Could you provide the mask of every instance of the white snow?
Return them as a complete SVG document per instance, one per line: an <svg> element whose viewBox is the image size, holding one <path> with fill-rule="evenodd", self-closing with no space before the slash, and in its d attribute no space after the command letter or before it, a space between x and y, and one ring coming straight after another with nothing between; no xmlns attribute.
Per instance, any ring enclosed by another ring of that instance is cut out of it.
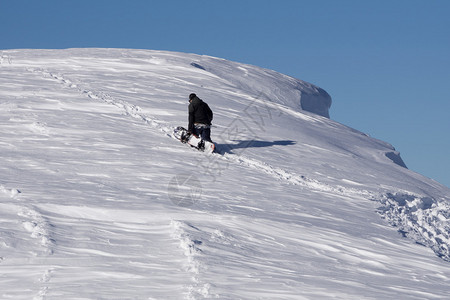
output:
<svg viewBox="0 0 450 300"><path fill-rule="evenodd" d="M447 299L450 291L449 189L408 169L392 146L328 118L331 99L325 91L308 83L262 68L205 56L172 52L118 49L69 49L65 50L7 50L0 53L0 280L0 299L370 299ZM182 144L171 135L175 126L187 126L187 97L192 91L209 104L215 115L212 136L220 153L205 155Z"/></svg>

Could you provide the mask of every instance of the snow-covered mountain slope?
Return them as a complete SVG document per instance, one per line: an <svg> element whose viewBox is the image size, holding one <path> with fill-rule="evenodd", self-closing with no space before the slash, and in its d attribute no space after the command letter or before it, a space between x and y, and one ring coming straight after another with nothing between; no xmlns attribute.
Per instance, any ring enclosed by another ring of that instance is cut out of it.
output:
<svg viewBox="0 0 450 300"><path fill-rule="evenodd" d="M399 155L392 146L327 118L331 100L326 92L310 84L265 69L215 58L181 53L117 49L72 49L68 50L8 50L0 53L0 155L0 299L416 299L446 299L450 290L449 189L406 168ZM215 113L212 136L220 152L209 156L189 148L172 137L173 128L187 123L187 97L192 91L207 102Z"/></svg>

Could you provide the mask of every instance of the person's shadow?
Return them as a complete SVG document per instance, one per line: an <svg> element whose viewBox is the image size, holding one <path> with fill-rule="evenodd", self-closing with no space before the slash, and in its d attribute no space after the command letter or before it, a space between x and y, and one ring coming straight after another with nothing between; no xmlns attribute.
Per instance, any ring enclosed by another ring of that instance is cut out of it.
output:
<svg viewBox="0 0 450 300"><path fill-rule="evenodd" d="M235 144L216 144L216 152L223 155L227 153L231 154L235 154L232 151L237 149L254 148L268 147L277 146L287 146L296 144L296 142L295 141L287 140L282 140L270 142L271 141L249 140L242 140L244 141L239 141Z"/></svg>

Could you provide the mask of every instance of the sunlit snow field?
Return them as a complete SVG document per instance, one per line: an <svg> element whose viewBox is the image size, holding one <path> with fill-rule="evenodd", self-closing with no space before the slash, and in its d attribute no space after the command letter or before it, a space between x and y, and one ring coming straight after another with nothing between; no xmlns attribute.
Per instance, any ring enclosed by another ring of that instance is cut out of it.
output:
<svg viewBox="0 0 450 300"><path fill-rule="evenodd" d="M66 50L12 50L0 52L0 299L380 299L446 299L450 293L449 210L450 189L407 169L393 146L332 120L331 99L325 91L308 83L265 69L206 56L169 52L119 49L70 49ZM214 110L212 136L219 152L208 156L181 143L171 135L175 126L187 126L187 98L193 91Z"/></svg>

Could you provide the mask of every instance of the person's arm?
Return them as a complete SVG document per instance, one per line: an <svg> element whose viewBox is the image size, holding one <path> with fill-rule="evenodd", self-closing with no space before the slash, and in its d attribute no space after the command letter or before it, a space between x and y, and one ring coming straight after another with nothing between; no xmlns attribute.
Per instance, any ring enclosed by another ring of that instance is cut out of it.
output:
<svg viewBox="0 0 450 300"><path fill-rule="evenodd" d="M193 132L194 130L194 120L195 122L194 115L194 108L192 104L189 104L188 109L189 116L188 117L188 122L189 120L188 127L188 131Z"/></svg>

